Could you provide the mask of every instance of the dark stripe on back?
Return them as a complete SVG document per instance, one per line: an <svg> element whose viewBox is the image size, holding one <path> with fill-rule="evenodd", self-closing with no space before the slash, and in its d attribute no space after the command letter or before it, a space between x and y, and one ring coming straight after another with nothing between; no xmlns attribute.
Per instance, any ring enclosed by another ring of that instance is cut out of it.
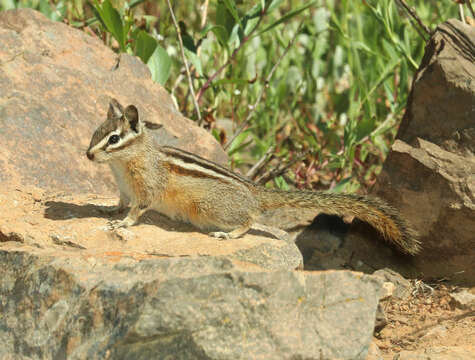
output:
<svg viewBox="0 0 475 360"><path fill-rule="evenodd" d="M247 184L254 185L254 183L246 178L235 173L213 162L191 153L187 152L183 150L167 146L165 146L160 148L165 154L177 157L178 158L186 163L191 164L197 164L202 167L206 169L217 173L226 177L227 176L239 181Z"/></svg>
<svg viewBox="0 0 475 360"><path fill-rule="evenodd" d="M198 170L188 169L181 166L169 163L167 165L171 172L181 175L184 175L196 178L208 179L211 178L217 180L221 182L229 183L229 180L227 180L217 176L213 176L212 174L204 173L203 173Z"/></svg>

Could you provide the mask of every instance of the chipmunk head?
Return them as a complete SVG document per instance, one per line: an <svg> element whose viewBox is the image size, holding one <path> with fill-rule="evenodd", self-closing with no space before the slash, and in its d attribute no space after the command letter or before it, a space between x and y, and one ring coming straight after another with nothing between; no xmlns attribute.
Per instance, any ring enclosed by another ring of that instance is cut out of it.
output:
<svg viewBox="0 0 475 360"><path fill-rule="evenodd" d="M110 103L106 121L101 124L93 134L89 147L86 154L89 159L101 163L123 158L130 154L130 145L137 141L143 136L144 130L144 123L140 121L137 108L133 105L129 105L124 109L117 100L112 99Z"/></svg>

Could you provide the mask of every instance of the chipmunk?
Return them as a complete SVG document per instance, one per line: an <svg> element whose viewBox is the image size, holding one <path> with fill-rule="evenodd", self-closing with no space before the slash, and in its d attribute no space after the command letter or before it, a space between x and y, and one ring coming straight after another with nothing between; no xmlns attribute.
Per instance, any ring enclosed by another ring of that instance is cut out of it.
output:
<svg viewBox="0 0 475 360"><path fill-rule="evenodd" d="M414 255L420 250L420 244L414 232L396 210L378 198L352 194L337 194L309 191L284 191L264 188L237 174L215 163L188 152L167 146L159 146L155 144L149 131L153 124L140 120L137 108L131 104L124 109L117 100L111 99L106 121L102 123L94 133L86 154L88 159L100 163L109 163L120 191L120 200L118 205L109 209L110 214L124 211L130 203L130 209L123 220L115 220L110 223L113 228L132 226L138 222L140 216L149 209L155 210L173 219L178 219L189 222L202 230L218 230L209 234L214 237L232 239L240 237L252 228L257 227L256 220L265 210L284 207L303 208L310 208L326 214L342 216L353 216L368 223L379 231L385 240L393 244L403 252Z"/></svg>

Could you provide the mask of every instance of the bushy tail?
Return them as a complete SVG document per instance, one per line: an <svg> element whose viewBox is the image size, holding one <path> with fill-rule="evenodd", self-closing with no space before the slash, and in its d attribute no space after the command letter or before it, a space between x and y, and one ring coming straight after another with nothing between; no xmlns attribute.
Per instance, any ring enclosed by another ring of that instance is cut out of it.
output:
<svg viewBox="0 0 475 360"><path fill-rule="evenodd" d="M285 191L265 189L261 188L257 194L262 210L273 209L283 207L306 208L314 209L325 214L341 216L353 216L369 224L380 232L385 240L395 245L403 252L413 255L419 252L421 248L420 243L417 239L417 234L407 223L401 216L397 210L380 199L375 197L352 194L342 194L307 191Z"/></svg>

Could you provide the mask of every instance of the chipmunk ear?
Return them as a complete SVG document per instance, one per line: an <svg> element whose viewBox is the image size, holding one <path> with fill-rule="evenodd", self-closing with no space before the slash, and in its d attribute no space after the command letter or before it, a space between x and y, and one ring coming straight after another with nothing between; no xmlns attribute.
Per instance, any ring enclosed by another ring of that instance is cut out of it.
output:
<svg viewBox="0 0 475 360"><path fill-rule="evenodd" d="M126 119L129 123L131 129L137 133L139 132L138 127L139 117L137 108L133 105L129 105L125 110L124 114Z"/></svg>
<svg viewBox="0 0 475 360"><path fill-rule="evenodd" d="M109 108L107 116L109 118L121 118L123 115L124 111L122 106L116 99L112 98L109 105Z"/></svg>

